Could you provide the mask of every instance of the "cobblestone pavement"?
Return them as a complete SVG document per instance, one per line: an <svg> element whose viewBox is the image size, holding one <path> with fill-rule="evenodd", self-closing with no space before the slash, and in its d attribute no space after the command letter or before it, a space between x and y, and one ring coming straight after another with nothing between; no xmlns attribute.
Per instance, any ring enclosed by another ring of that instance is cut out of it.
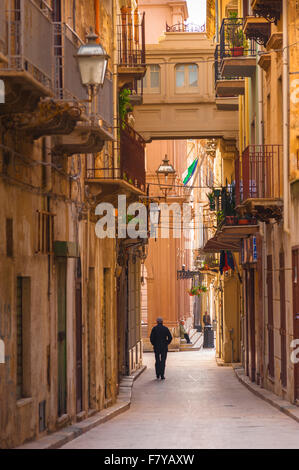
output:
<svg viewBox="0 0 299 470"><path fill-rule="evenodd" d="M150 353L144 354L144 362L148 368L134 384L131 408L121 415L95 428L67 444L62 448L75 449L83 448L104 449L178 449L223 448L230 449L243 448L248 449L299 448L299 424L256 396L237 380L232 369L228 367L218 367L215 362L214 351L204 350L191 352L169 353L167 358L166 381L155 379L154 364L154 355Z"/></svg>

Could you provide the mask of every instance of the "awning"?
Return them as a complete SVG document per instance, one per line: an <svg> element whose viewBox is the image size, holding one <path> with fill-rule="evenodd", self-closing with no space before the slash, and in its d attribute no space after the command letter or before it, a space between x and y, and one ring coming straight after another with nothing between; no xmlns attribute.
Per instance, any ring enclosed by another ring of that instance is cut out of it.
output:
<svg viewBox="0 0 299 470"><path fill-rule="evenodd" d="M249 237L253 235L259 231L259 225L224 225L215 235L215 236L208 240L204 248L204 252L219 252L222 250L228 250L234 252L239 252L241 248L241 240Z"/></svg>

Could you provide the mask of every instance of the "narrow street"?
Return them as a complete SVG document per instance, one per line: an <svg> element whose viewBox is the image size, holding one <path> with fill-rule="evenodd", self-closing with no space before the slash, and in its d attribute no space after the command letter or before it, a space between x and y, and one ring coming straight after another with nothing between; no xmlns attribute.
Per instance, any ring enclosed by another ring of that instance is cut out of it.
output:
<svg viewBox="0 0 299 470"><path fill-rule="evenodd" d="M299 447L299 424L257 397L239 382L230 367L217 367L213 350L202 350L200 351L168 354L165 381L156 380L154 369L154 355L150 353L143 355L147 369L134 384L132 402L130 410L65 445L64 449L147 449L178 449L182 448L197 449L205 448L214 449L222 448L233 449L243 448L250 449L273 449L277 448L290 449Z"/></svg>

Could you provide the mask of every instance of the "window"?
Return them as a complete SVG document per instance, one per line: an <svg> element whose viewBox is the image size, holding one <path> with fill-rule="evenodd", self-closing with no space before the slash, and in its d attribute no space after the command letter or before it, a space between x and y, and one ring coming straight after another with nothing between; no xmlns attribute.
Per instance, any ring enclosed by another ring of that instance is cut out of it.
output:
<svg viewBox="0 0 299 470"><path fill-rule="evenodd" d="M177 65L175 69L176 73L176 88L178 92L195 92L198 85L198 66L195 64L180 64L182 65Z"/></svg>
<svg viewBox="0 0 299 470"><path fill-rule="evenodd" d="M143 80L143 86L147 93L159 93L160 91L160 66L155 64L152 64L147 67L147 71L145 76Z"/></svg>
<svg viewBox="0 0 299 470"><path fill-rule="evenodd" d="M6 221L6 253L7 257L13 257L13 219L9 218L7 218Z"/></svg>
<svg viewBox="0 0 299 470"><path fill-rule="evenodd" d="M31 304L30 295L31 297L30 290L30 278L26 277L17 277L16 294L16 349L17 372L16 381L16 394L17 400L30 396L31 362L30 346L31 342L30 333L30 302Z"/></svg>
<svg viewBox="0 0 299 470"><path fill-rule="evenodd" d="M53 245L54 223L54 218L55 214L44 211L37 211L37 240L36 253L45 254L53 254Z"/></svg>

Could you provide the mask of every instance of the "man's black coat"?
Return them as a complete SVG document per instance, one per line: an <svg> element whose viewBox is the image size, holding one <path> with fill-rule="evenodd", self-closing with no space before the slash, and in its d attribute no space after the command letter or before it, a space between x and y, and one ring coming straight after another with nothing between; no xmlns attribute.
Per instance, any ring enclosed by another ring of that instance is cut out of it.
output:
<svg viewBox="0 0 299 470"><path fill-rule="evenodd" d="M172 340L172 336L168 328L161 323L158 323L152 330L151 332L150 339L152 345L153 345L155 352L168 351L168 346L171 342Z"/></svg>

